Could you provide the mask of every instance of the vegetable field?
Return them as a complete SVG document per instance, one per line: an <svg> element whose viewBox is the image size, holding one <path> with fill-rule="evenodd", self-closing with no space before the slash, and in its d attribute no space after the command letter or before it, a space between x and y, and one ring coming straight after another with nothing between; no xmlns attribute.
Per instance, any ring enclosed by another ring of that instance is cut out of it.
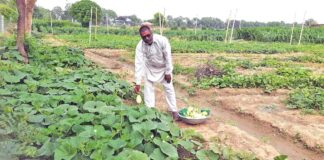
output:
<svg viewBox="0 0 324 160"><path fill-rule="evenodd" d="M224 43L225 30L199 30L195 33L192 29L182 30L167 29L163 34L169 38L172 47L174 68L173 72L179 109L189 107L188 116L197 117L210 116L206 122L198 125L189 125L182 122L175 122L167 112L161 87L157 86L157 107L152 109L135 103L136 97L133 91L134 50L140 38L136 27L98 27L97 34L92 36L89 43L88 28L84 28L77 24L66 21L56 21L52 22L53 34L48 21L35 20L31 37L26 38L27 43L25 47L29 54L29 64L23 64L24 60L15 47L14 36L6 37L1 44L7 47L0 56L0 159L53 159L57 160L66 159L124 160L195 159L246 160L267 159L283 160L288 159L307 159L311 160L324 159L324 132L323 128L324 118L324 28L306 28L302 40L303 44L297 45L298 32L293 35L294 44L289 44L290 28L244 28L235 30L233 43ZM209 108L208 112L198 112L199 108Z"/></svg>

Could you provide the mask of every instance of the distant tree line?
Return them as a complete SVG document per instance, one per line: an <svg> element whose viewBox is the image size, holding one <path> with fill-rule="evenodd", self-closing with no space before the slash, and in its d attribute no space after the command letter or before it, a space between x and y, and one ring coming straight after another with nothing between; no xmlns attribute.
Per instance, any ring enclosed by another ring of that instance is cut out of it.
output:
<svg viewBox="0 0 324 160"><path fill-rule="evenodd" d="M68 20L81 22L82 26L87 26L90 19L90 8L93 7L93 19L95 12L95 8L97 8L99 24L104 25L108 24L111 25L125 25L134 26L138 25L143 21L135 15L125 16L119 16L115 11L108 9L102 8L94 2L87 0L82 0L72 4L67 4L64 9L58 6L54 7L51 11L40 6L36 6L34 12L34 18L41 19L50 19L50 13L52 13L52 18L58 20ZM172 29L180 29L195 28L195 27L203 29L223 29L227 27L227 22L215 17L190 18L181 16L177 17L169 16L165 17L162 13L155 13L151 19L145 20L154 23L154 25L159 26L161 22L163 25ZM284 21L264 22L260 22L256 21L254 22L242 20L235 20L234 27L237 28L255 27L276 26L280 26L284 27L293 25L290 23L285 23ZM308 26L317 25L316 21L312 19L305 20L305 25ZM228 23L232 26L233 20ZM82 12L82 14L79 13Z"/></svg>

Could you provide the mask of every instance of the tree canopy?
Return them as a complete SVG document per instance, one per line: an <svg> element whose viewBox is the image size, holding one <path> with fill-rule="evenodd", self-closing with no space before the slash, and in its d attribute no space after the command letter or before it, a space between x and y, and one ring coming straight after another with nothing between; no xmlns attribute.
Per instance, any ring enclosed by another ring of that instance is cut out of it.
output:
<svg viewBox="0 0 324 160"><path fill-rule="evenodd" d="M102 15L101 7L96 3L92 1L88 0L82 0L72 4L71 8L69 10L70 15L75 19L81 23L83 27L88 27L89 25L90 18L91 14L90 11L92 7L92 20L94 23L96 16L95 18L96 12L96 8L98 17L97 18L99 23Z"/></svg>

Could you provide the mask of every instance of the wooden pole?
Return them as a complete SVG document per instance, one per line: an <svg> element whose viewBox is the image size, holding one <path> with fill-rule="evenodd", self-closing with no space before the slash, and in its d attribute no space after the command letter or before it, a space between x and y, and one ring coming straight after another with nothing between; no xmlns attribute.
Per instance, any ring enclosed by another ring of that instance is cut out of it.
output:
<svg viewBox="0 0 324 160"><path fill-rule="evenodd" d="M161 35L163 35L164 28L165 18L166 17L165 14L165 8L164 8L163 12L162 25L161 23L162 28L162 32Z"/></svg>
<svg viewBox="0 0 324 160"><path fill-rule="evenodd" d="M0 15L0 33L4 33L4 16L2 15Z"/></svg>
<svg viewBox="0 0 324 160"><path fill-rule="evenodd" d="M234 15L234 17L231 31L230 42L229 43L233 42L232 41L232 38L234 29L235 21L237 13L237 8Z"/></svg>
<svg viewBox="0 0 324 160"><path fill-rule="evenodd" d="M196 36L197 24L198 16L196 17L195 26L195 34Z"/></svg>
<svg viewBox="0 0 324 160"><path fill-rule="evenodd" d="M159 11L159 23L160 35L162 35L161 24L161 15Z"/></svg>
<svg viewBox="0 0 324 160"><path fill-rule="evenodd" d="M91 6L90 15L89 28L89 47L91 43L91 39L92 25L92 8Z"/></svg>
<svg viewBox="0 0 324 160"><path fill-rule="evenodd" d="M96 20L95 33L95 40L97 37L96 38L97 33L98 22L97 13L97 6L96 8Z"/></svg>
<svg viewBox="0 0 324 160"><path fill-rule="evenodd" d="M296 12L294 15L294 18L291 31L290 41L290 45L292 45L292 42L294 29L296 18Z"/></svg>
<svg viewBox="0 0 324 160"><path fill-rule="evenodd" d="M108 14L106 14L106 22L107 34L109 34L108 23L109 19L108 18Z"/></svg>
<svg viewBox="0 0 324 160"><path fill-rule="evenodd" d="M50 15L51 27L51 32L53 35L53 30L52 17L52 12L50 10Z"/></svg>
<svg viewBox="0 0 324 160"><path fill-rule="evenodd" d="M299 45L300 45L303 32L304 29L305 19L307 11L305 11L304 14L302 25L302 26L299 39L298 44Z"/></svg>
<svg viewBox="0 0 324 160"><path fill-rule="evenodd" d="M229 16L227 20L227 25L225 37L224 42L227 43L227 39L229 26L231 16L232 12L232 10L230 10L230 12Z"/></svg>

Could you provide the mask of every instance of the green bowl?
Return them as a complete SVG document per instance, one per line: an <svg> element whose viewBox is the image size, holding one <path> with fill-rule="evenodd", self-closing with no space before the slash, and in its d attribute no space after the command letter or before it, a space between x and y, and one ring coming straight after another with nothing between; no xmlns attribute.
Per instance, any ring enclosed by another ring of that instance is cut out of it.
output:
<svg viewBox="0 0 324 160"><path fill-rule="evenodd" d="M188 108L184 108L182 109L178 112L178 114L179 116L182 121L188 124L199 124L204 122L209 118L211 113L210 109L201 109L201 112L205 111L209 114L205 117L203 118L192 118L186 117L186 115Z"/></svg>

